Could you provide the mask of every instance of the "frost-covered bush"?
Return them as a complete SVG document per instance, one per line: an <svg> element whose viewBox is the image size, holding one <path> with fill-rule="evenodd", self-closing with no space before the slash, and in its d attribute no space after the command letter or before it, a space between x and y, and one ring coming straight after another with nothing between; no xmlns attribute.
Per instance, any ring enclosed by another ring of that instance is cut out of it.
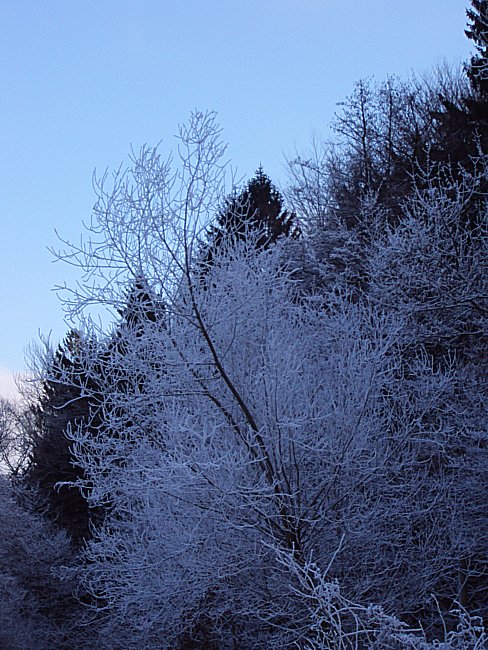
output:
<svg viewBox="0 0 488 650"><path fill-rule="evenodd" d="M295 643L296 649L304 650L481 650L487 647L488 635L480 617L471 616L463 609L455 609L450 613L456 621L456 628L448 632L444 626L443 639L428 641L422 629L411 630L395 616L386 614L382 607L372 605L366 606L355 603L344 596L337 580L331 580L313 561L297 562L293 554L281 554L279 560L297 580L296 593L307 606L309 622L309 628L304 633L304 637Z"/></svg>
<svg viewBox="0 0 488 650"><path fill-rule="evenodd" d="M69 541L64 533L57 531L41 517L20 504L9 483L4 477L0 477L0 647L10 650L33 650L70 647L73 639L71 635L77 620L69 620L76 610L71 592L73 585L62 581L57 574L62 565L73 560Z"/></svg>

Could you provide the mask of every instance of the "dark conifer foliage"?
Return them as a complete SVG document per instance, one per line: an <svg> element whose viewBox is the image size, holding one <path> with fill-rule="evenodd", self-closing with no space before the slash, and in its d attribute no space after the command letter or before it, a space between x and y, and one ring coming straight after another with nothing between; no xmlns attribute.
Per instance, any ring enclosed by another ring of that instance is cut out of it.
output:
<svg viewBox="0 0 488 650"><path fill-rule="evenodd" d="M467 10L467 16L471 22L468 28L465 32L467 36L475 45L477 54L471 58L470 65L467 70L467 73L474 91L485 97L488 97L488 0L471 0L472 8Z"/></svg>
<svg viewBox="0 0 488 650"><path fill-rule="evenodd" d="M38 427L32 442L32 449L27 469L24 478L26 485L37 488L40 499L39 507L60 526L66 529L76 545L89 535L89 512L86 500L77 488L67 485L83 477L82 470L75 466L70 441L66 435L67 427L88 426L90 411L90 400L83 391L80 382L82 374L77 355L77 348L80 343L79 335L72 330L55 353L50 370L51 376L44 381L43 394L38 404L32 407L35 411ZM68 376L72 378L71 382L66 381Z"/></svg>
<svg viewBox="0 0 488 650"><path fill-rule="evenodd" d="M98 409L100 398L96 385L90 377L90 373L81 363L78 353L81 345L89 345L76 331L71 331L56 352L48 372L49 378L44 381L43 394L38 404L33 406L37 427L33 437L30 457L24 479L26 485L34 487L38 492L40 499L39 508L69 533L75 545L90 537L90 523L99 522L102 515L101 509L90 510L86 497L76 488L67 484L84 479L83 471L77 467L70 440L66 434L69 428L82 427L88 432L93 431L102 423ZM143 279L137 278L128 294L126 307L120 311L122 320L108 344L100 350L96 364L98 372L110 375L127 394L142 388L136 376L120 376L117 369L120 364L120 358L129 353L124 334L126 329L136 336L141 336L147 323L163 322L163 314L161 306L155 304ZM123 415L113 412L112 417Z"/></svg>
<svg viewBox="0 0 488 650"><path fill-rule="evenodd" d="M442 96L443 111L432 113L437 123L438 139L432 151L433 162L448 163L452 166L453 173L458 177L463 170L473 170L473 160L488 152L488 0L471 0L472 8L466 12L470 23L465 31L467 36L476 46L477 54L471 58L470 64L465 68L471 87L471 92L463 97L457 104Z"/></svg>
<svg viewBox="0 0 488 650"><path fill-rule="evenodd" d="M148 322L155 323L164 319L164 309L161 303L156 303L156 299L151 293L144 278L140 276L135 279L132 287L127 296L127 304L120 312L124 322L134 330L141 331Z"/></svg>
<svg viewBox="0 0 488 650"><path fill-rule="evenodd" d="M450 164L454 177L459 179L463 171L468 170L472 171L474 161L482 155L488 153L488 96L469 95L462 98L461 104L456 104L446 98L442 98L443 110L433 113L433 117L437 125L437 137L435 142L428 152L431 163ZM437 173L437 166L432 172Z"/></svg>
<svg viewBox="0 0 488 650"><path fill-rule="evenodd" d="M221 244L230 237L232 241L238 241L246 238L249 233L257 233L256 248L266 248L274 243L281 237L288 237L297 238L300 233L296 220L296 215L284 209L284 199L265 172L259 167L255 175L240 194L234 195L228 198L217 220L217 225L211 228L208 234L209 243L204 256L205 264L211 264L215 254Z"/></svg>

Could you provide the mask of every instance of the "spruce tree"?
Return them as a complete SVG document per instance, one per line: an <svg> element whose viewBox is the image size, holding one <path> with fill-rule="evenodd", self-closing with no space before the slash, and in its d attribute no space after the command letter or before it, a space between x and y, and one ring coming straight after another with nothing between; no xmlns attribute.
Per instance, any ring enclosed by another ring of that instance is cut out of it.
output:
<svg viewBox="0 0 488 650"><path fill-rule="evenodd" d="M426 154L432 167L430 177L439 176L439 182L445 185L445 180L439 174L439 169L449 169L451 181L459 182L468 175L473 175L478 178L477 185L463 213L463 223L468 230L478 229L481 225L480 221L488 188L486 174L479 174L480 160L488 154L488 0L471 0L472 8L466 12L470 23L465 31L468 38L475 43L477 54L471 58L470 64L466 68L466 74L472 90L455 102L441 96L442 110L431 112L436 127L435 142Z"/></svg>
<svg viewBox="0 0 488 650"><path fill-rule="evenodd" d="M244 239L252 232L256 237L256 248L265 249L282 237L298 238L300 231L296 223L296 215L284 209L284 199L260 165L254 176L240 193L227 198L222 210L217 218L217 225L210 228L208 235L208 244L204 247L205 251L203 257L205 266L211 264L215 254L224 241L230 240L236 242Z"/></svg>
<svg viewBox="0 0 488 650"><path fill-rule="evenodd" d="M24 479L25 484L37 491L39 499L39 509L68 532L73 542L78 544L89 535L89 513L86 499L79 490L64 483L72 483L83 477L82 472L75 464L70 441L66 434L69 427L88 426L90 415L90 400L82 390L83 373L77 355L77 346L81 343L79 335L72 330L67 336L63 344L59 346L46 373L49 377L44 380L42 394L38 403L32 406L37 424L36 431L33 437L30 456Z"/></svg>
<svg viewBox="0 0 488 650"><path fill-rule="evenodd" d="M39 509L68 532L75 546L90 537L90 522L100 522L103 515L101 509L94 510L89 508L86 496L79 489L66 484L84 480L84 473L77 465L71 442L67 434L69 428L83 427L89 436L102 426L108 414L106 409L102 417L98 407L102 397L88 370L82 366L79 354L81 347L93 345L73 329L56 351L46 373L41 396L37 404L32 405L36 426L32 439L30 456L24 478L25 484L37 491L39 499ZM140 378L123 376L118 371L122 358L130 352L127 341L134 335L141 336L147 323L163 322L163 309L150 294L146 284L142 278L137 278L128 294L125 308L120 311L121 320L113 334L96 355L96 373L108 376L127 394L143 389ZM109 416L121 418L124 414L112 412Z"/></svg>
<svg viewBox="0 0 488 650"><path fill-rule="evenodd" d="M480 95L486 97L488 96L488 0L471 0L472 8L467 10L467 15L471 23L465 31L467 36L475 45L477 52L471 59L469 67L467 69L467 74L474 91Z"/></svg>

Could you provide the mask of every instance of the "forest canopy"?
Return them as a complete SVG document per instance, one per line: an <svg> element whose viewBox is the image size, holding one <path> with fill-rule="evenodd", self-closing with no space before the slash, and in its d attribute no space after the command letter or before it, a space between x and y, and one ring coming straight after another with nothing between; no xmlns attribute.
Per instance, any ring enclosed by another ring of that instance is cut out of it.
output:
<svg viewBox="0 0 488 650"><path fill-rule="evenodd" d="M360 80L335 117L335 145L316 142L311 150L289 161L289 182L281 192L261 167L243 187L228 187L225 148L215 112L194 112L179 130L178 148L172 159L150 145L133 154L127 167L98 179L92 221L80 246L67 242L55 256L79 267L83 281L61 293L73 327L62 344L36 353L36 380L25 389L22 404L0 403L0 455L5 471L0 483L0 646L4 648L212 650L231 649L480 649L487 647L488 575L488 433L486 427L486 371L488 163L488 1L471 0L466 33L476 51L461 72L438 71L428 80ZM91 316L93 306L108 309L113 321L102 328Z"/></svg>

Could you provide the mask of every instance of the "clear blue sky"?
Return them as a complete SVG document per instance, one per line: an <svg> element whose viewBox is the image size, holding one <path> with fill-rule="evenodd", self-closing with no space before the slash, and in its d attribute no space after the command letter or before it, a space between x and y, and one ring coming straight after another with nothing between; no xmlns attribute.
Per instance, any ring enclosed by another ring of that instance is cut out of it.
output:
<svg viewBox="0 0 488 650"><path fill-rule="evenodd" d="M95 198L90 184L93 170L117 167L125 158L130 146L162 141L162 151L171 149L178 122L185 121L192 109L216 109L229 147L229 155L241 176L250 177L260 163L278 186L287 182L283 155L306 149L312 134L325 135L337 104L349 94L358 78L374 75L379 80L392 73L406 78L412 70L425 72L445 59L451 64L467 59L471 48L464 35L466 2L457 0L2 0L0 7L0 131L1 135L0 250L0 393L6 392L10 374L24 370L24 348L42 332L58 342L66 332L61 306L51 288L58 283L75 281L75 272L59 263L53 265L47 246L56 245L55 229L72 240L78 238Z"/></svg>

